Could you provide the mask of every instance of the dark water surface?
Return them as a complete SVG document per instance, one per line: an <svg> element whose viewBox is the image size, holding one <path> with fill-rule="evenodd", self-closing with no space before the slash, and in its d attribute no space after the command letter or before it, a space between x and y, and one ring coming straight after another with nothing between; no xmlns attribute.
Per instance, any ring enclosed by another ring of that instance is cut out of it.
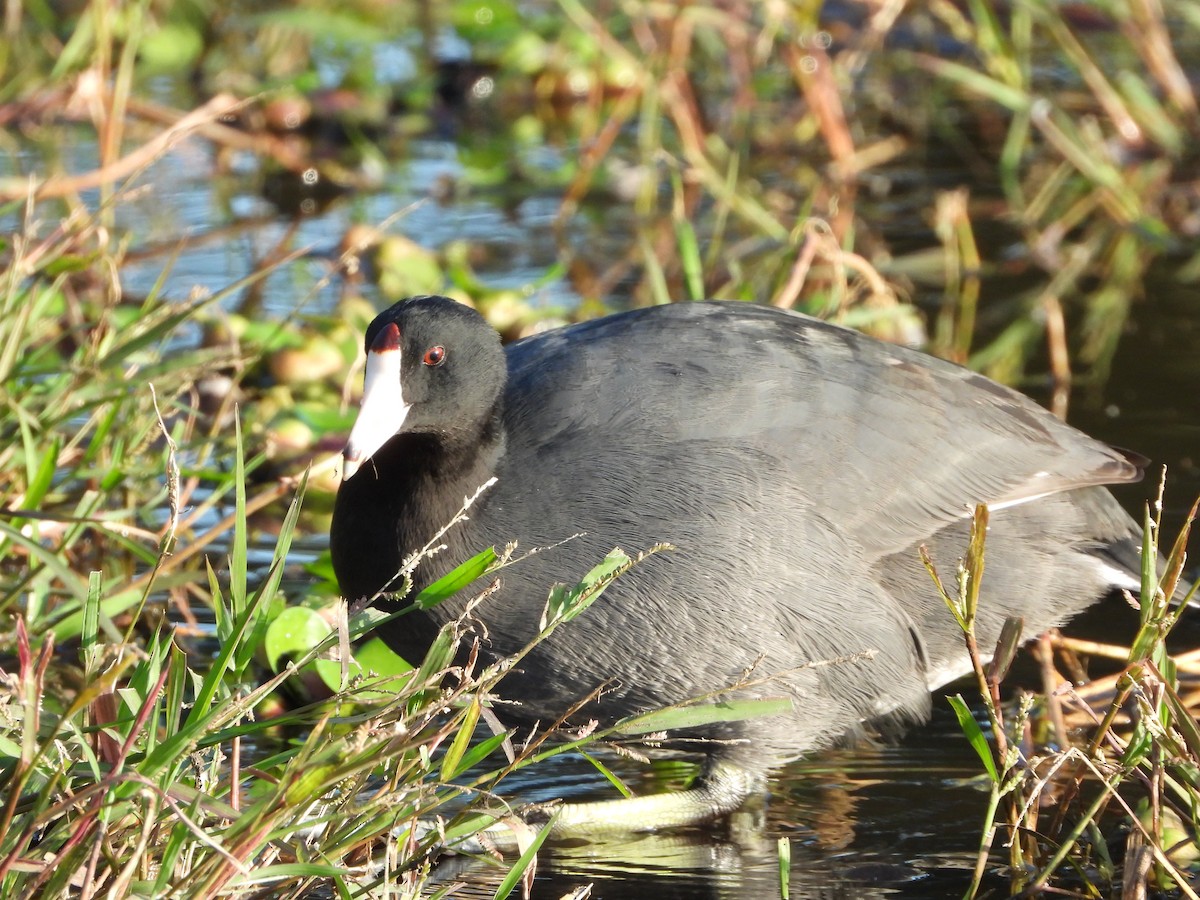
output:
<svg viewBox="0 0 1200 900"><path fill-rule="evenodd" d="M593 897L696 898L779 897L778 838L787 837L791 845L791 897L960 897L969 879L987 795L985 786L976 779L980 764L963 739L948 707L941 703L932 721L896 745L827 752L795 763L775 776L766 805L743 812L728 823L666 835L644 835L600 843L558 842L543 857L534 897L558 898L584 885L593 884ZM557 795L576 799L611 798L612 790L596 787L597 777L585 764L563 760L528 776L529 790L517 792L533 800ZM488 896L505 872L474 861L450 860L439 877L464 880L471 886L464 896Z"/></svg>

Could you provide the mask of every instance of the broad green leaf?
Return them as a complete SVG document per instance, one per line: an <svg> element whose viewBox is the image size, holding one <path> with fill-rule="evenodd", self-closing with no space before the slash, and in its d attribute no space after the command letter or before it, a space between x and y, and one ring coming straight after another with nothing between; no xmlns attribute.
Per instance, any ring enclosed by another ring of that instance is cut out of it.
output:
<svg viewBox="0 0 1200 900"><path fill-rule="evenodd" d="M366 701L371 699L386 701L395 696L407 681L407 676L414 670L412 666L392 651L378 638L372 638L353 650L350 671L350 675L375 676L367 685L355 689L353 699ZM317 659L314 663L316 671L326 685L334 692L343 690L342 677L342 667L339 661L330 659Z"/></svg>
<svg viewBox="0 0 1200 900"><path fill-rule="evenodd" d="M364 643L355 650L354 655L364 673L374 673L381 676L399 676L411 672L414 667L388 647L380 638L374 637Z"/></svg>
<svg viewBox="0 0 1200 900"><path fill-rule="evenodd" d="M285 657L298 657L306 653L323 640L332 630L330 623L315 610L305 607L294 607L283 610L267 627L263 645L268 664L274 671L280 671L280 661Z"/></svg>
<svg viewBox="0 0 1200 900"><path fill-rule="evenodd" d="M791 843L789 838L785 836L778 837L777 846L781 900L789 900L790 894L791 850Z"/></svg>
<svg viewBox="0 0 1200 900"><path fill-rule="evenodd" d="M349 621L350 639L356 639L367 633L384 622L389 621L405 612L405 610L387 612L370 606L351 615Z"/></svg>
<svg viewBox="0 0 1200 900"><path fill-rule="evenodd" d="M357 408L352 408L342 412L337 407L324 404L308 403L297 406L294 411L298 418L317 432L329 434L348 433L353 426L358 414Z"/></svg>
<svg viewBox="0 0 1200 900"><path fill-rule="evenodd" d="M178 733L187 684L187 656L172 639L170 643L169 675L166 687L165 718L164 736L171 736Z"/></svg>

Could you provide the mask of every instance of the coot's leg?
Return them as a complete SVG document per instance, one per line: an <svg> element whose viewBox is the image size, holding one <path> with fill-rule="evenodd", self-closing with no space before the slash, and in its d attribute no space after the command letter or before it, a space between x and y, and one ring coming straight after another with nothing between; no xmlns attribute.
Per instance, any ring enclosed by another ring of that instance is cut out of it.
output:
<svg viewBox="0 0 1200 900"><path fill-rule="evenodd" d="M614 800L556 804L531 817L543 820L527 823L534 829L543 829L548 822L553 821L552 837L599 837L644 832L665 831L721 818L740 809L754 794L766 790L765 776L718 757L710 757L695 785L684 791L658 793ZM453 844L445 849L469 853L497 850L512 853L520 852L516 832L501 820L475 836ZM418 828L423 835L429 828Z"/></svg>

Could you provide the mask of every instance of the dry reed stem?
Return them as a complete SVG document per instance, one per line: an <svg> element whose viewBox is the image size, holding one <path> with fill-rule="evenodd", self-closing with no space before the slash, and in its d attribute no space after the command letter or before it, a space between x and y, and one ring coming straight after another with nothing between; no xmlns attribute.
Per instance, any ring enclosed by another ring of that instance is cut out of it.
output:
<svg viewBox="0 0 1200 900"><path fill-rule="evenodd" d="M171 150L175 145L193 134L201 127L230 114L241 106L242 102L227 94L219 94L200 107L185 115L172 126L127 155L116 160L108 166L72 176L52 176L38 184L28 185L24 179L6 179L0 183L0 203L31 195L36 200L60 197L109 184L126 177L145 167Z"/></svg>

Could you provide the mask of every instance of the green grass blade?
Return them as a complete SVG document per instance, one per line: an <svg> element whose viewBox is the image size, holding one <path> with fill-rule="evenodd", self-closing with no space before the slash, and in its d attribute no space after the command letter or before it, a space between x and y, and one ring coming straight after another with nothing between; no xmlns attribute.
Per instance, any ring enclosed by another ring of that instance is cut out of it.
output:
<svg viewBox="0 0 1200 900"><path fill-rule="evenodd" d="M89 679L95 674L100 649L98 643L100 608L102 596L102 572L92 571L89 575L88 593L84 605L81 633L81 651L85 672L85 677Z"/></svg>
<svg viewBox="0 0 1200 900"><path fill-rule="evenodd" d="M417 607L422 610L430 609L464 588L487 572L497 559L494 548L489 547L453 569L420 592L414 601Z"/></svg>
<svg viewBox="0 0 1200 900"><path fill-rule="evenodd" d="M481 762L502 746L509 736L506 732L493 735L470 748L464 753L453 777L456 777Z"/></svg>
<svg viewBox="0 0 1200 900"><path fill-rule="evenodd" d="M474 733L481 713L481 706L478 696L473 696L463 717L462 722L458 725L456 733L442 760L441 771L441 780L449 782L464 770L461 765L465 752Z"/></svg>
<svg viewBox="0 0 1200 900"><path fill-rule="evenodd" d="M659 731L692 728L710 724L742 721L760 717L791 714L794 708L791 700L786 698L723 701L659 710L622 720L615 729L620 733L634 735Z"/></svg>
<svg viewBox="0 0 1200 900"><path fill-rule="evenodd" d="M169 648L169 675L166 687L166 702L164 720L164 736L173 736L179 731L188 677L187 657L172 638Z"/></svg>
<svg viewBox="0 0 1200 900"><path fill-rule="evenodd" d="M961 729L983 764L993 784L999 784L1000 778L996 763L990 746L979 724L972 714L969 707L960 695L946 697L955 713Z"/></svg>
<svg viewBox="0 0 1200 900"><path fill-rule="evenodd" d="M244 445L240 414L235 414L235 466L234 479L235 501L235 522L233 543L231 548L229 590L232 612L235 617L240 616L246 607L247 589L248 527L246 519L246 497L244 451Z"/></svg>
<svg viewBox="0 0 1200 900"><path fill-rule="evenodd" d="M628 798L633 796L632 792L625 784L623 780L612 771L598 758L582 749L576 751L594 767L597 771L601 773L612 786L623 796Z"/></svg>
<svg viewBox="0 0 1200 900"><path fill-rule="evenodd" d="M505 878L497 888L493 900L504 900L513 890L533 863L539 850L547 837L552 831L559 814L557 811L535 836L530 844L522 853Z"/></svg>

